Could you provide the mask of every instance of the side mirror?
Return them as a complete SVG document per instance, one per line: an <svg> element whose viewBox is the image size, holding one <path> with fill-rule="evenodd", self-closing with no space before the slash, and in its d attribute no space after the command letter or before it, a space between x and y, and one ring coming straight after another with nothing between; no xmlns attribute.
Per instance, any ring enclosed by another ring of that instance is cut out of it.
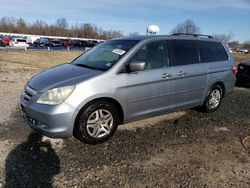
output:
<svg viewBox="0 0 250 188"><path fill-rule="evenodd" d="M140 71L144 70L146 66L146 63L143 61L134 61L129 64L129 68L131 72Z"/></svg>

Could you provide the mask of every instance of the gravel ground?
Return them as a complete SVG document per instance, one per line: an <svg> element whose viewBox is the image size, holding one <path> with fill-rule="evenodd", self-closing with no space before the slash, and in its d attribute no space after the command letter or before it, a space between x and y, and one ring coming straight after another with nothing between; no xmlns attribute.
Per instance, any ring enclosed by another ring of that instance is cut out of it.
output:
<svg viewBox="0 0 250 188"><path fill-rule="evenodd" d="M40 70L33 67L11 66L0 59L0 96L1 100L0 119L0 187L119 187L250 187L250 151L242 146L242 139L250 135L250 89L242 88L236 88L232 94L225 98L220 108L217 112L210 114L201 113L191 110L177 112L120 126L115 135L107 142L97 145L86 145L72 138L68 139L49 139L31 130L23 120L17 106L18 97L27 79Z"/></svg>

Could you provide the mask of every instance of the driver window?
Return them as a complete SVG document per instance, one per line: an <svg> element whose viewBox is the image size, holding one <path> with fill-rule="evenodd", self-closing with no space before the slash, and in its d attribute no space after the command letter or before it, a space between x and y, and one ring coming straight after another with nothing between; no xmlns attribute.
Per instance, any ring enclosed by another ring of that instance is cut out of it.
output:
<svg viewBox="0 0 250 188"><path fill-rule="evenodd" d="M133 57L132 57L130 62L135 61L144 61L146 64L145 70L152 69L162 68L167 66L167 48L165 42L166 41L156 41L147 44L140 49L140 50L136 52Z"/></svg>

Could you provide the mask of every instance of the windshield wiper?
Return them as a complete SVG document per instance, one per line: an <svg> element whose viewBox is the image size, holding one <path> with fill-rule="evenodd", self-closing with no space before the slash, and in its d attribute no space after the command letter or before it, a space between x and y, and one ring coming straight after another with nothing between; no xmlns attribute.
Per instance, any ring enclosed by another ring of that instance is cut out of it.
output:
<svg viewBox="0 0 250 188"><path fill-rule="evenodd" d="M105 71L106 70L98 67L94 67L84 64L74 64L77 66L86 68L90 69L97 70Z"/></svg>

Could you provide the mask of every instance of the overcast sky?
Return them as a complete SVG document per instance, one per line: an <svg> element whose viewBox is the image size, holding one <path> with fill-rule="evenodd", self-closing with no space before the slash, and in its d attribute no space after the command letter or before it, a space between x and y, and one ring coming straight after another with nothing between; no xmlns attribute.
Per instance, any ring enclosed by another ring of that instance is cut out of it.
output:
<svg viewBox="0 0 250 188"><path fill-rule="evenodd" d="M0 17L6 16L10 16L18 18L21 17L27 21L32 22L38 19L43 20L49 23L54 23L57 18L66 18L70 24L81 23L92 23L104 29L122 30L124 34L136 31L141 34L145 34L148 25L155 24L160 27L160 34L168 34L177 24L191 18L200 28L203 34L229 34L230 32L234 34L234 39L242 42L250 39L250 0L165 0L122 0L124 1L116 0L0 0Z"/></svg>

